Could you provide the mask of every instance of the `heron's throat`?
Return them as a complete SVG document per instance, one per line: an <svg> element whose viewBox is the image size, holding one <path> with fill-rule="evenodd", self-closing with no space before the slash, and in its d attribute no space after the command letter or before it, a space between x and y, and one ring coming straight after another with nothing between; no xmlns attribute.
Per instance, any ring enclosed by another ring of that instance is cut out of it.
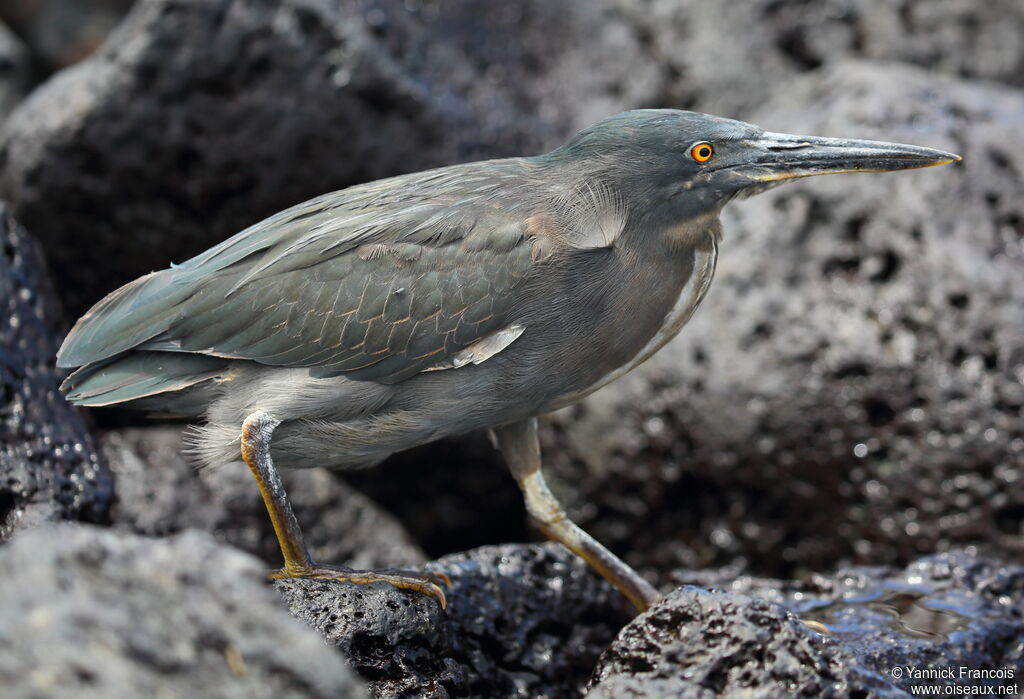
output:
<svg viewBox="0 0 1024 699"><path fill-rule="evenodd" d="M665 231L666 238L672 248L687 250L704 250L710 245L716 245L722 241L722 226L719 218L720 208L670 226Z"/></svg>

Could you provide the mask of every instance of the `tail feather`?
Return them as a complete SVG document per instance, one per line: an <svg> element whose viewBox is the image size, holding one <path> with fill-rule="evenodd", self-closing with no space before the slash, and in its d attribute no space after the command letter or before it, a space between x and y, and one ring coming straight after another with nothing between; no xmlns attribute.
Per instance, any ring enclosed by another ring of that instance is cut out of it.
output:
<svg viewBox="0 0 1024 699"><path fill-rule="evenodd" d="M161 393L180 390L204 381L228 377L232 360L210 356L181 353L137 351L123 354L103 361L88 364L73 372L64 382L61 387L69 401L84 406L102 406L131 401Z"/></svg>
<svg viewBox="0 0 1024 699"><path fill-rule="evenodd" d="M166 330L180 312L178 305L189 293L175 282L175 270L164 270L149 274L114 291L99 302L76 323L58 351L57 362L58 367L74 367L109 359L148 340Z"/></svg>

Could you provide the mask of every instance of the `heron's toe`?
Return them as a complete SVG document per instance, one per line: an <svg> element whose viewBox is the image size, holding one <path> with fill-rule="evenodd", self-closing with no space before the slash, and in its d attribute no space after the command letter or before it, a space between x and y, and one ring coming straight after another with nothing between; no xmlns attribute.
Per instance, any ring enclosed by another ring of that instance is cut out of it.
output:
<svg viewBox="0 0 1024 699"><path fill-rule="evenodd" d="M447 607L447 599L441 585L451 588L451 579L444 573L423 572L394 569L364 570L357 570L344 567L317 564L305 569L296 571L283 568L270 571L269 575L272 579L305 578L327 579L362 584L384 582L401 589L414 590L437 600L443 610Z"/></svg>

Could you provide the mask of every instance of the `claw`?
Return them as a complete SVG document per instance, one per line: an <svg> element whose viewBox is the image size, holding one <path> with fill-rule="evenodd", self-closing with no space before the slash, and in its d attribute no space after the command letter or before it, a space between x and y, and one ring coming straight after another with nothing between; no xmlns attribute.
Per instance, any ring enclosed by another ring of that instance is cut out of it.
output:
<svg viewBox="0 0 1024 699"><path fill-rule="evenodd" d="M442 572L436 571L431 571L429 574L441 580L445 585L450 590L453 586L451 578L446 574Z"/></svg>

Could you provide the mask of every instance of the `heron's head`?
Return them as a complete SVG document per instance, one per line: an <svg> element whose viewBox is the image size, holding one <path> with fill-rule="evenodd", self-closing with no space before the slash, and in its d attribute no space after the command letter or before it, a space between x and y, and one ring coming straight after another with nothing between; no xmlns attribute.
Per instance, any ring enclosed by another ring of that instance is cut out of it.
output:
<svg viewBox="0 0 1024 699"><path fill-rule="evenodd" d="M585 177L597 177L619 194L631 210L668 222L684 220L716 211L732 198L759 192L785 181L806 176L851 172L880 172L926 167L961 160L957 155L924 147L866 140L804 136L767 132L753 124L692 112L676 110L636 110L612 116L586 129L541 159L573 167Z"/></svg>

